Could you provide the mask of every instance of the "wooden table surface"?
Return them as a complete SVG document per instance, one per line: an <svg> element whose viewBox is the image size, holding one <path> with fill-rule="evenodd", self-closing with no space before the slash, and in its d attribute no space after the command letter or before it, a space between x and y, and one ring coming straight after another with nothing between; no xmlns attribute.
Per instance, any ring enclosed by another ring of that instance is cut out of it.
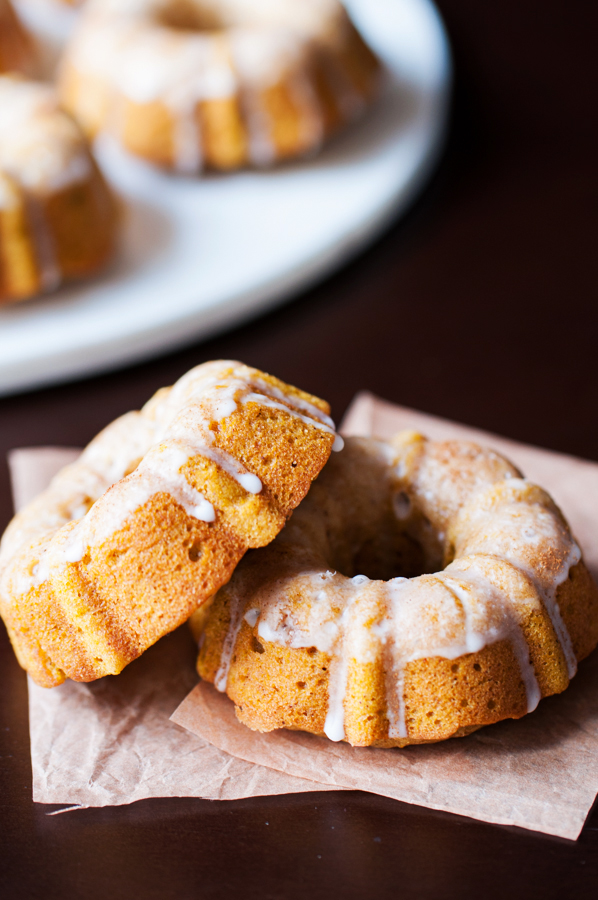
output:
<svg viewBox="0 0 598 900"><path fill-rule="evenodd" d="M16 445L84 445L108 420L143 403L156 388L172 382L194 364L217 357L238 358L329 399L338 420L356 391L365 387L396 402L539 445L598 460L596 333L597 329L598 109L595 38L598 8L592 0L440 0L453 45L456 68L453 122L446 153L434 180L407 217L351 265L292 304L217 339L126 371L0 401L0 527L12 515L5 452ZM329 898L505 898L595 898L598 894L598 806L576 843L417 808L362 793L325 793L221 803L188 799L143 801L129 807L81 811L53 817L32 803L25 682L2 629L0 655L0 895L4 898L143 898Z"/></svg>

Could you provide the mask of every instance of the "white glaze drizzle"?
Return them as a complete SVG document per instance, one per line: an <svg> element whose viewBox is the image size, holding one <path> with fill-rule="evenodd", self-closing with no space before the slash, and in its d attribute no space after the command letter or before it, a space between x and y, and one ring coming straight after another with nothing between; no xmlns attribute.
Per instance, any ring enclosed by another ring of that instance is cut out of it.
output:
<svg viewBox="0 0 598 900"><path fill-rule="evenodd" d="M331 434L335 434L334 428L323 422L312 419L310 416L302 414L295 409L291 410L287 406L268 397L265 400L262 394L250 393L243 397L242 403L256 402L265 407L282 411L289 413L309 425L314 425L321 430ZM335 435L335 440L332 448L334 452L338 452L342 450L344 446L344 442L340 435Z"/></svg>
<svg viewBox="0 0 598 900"><path fill-rule="evenodd" d="M185 175L191 175L199 173L203 167L201 131L196 114L195 106L190 109L180 110L178 115L174 115L174 163L176 171Z"/></svg>
<svg viewBox="0 0 598 900"><path fill-rule="evenodd" d="M243 622L243 618L244 604L238 595L233 594L232 601L230 605L230 613L231 617L229 625L222 648L219 666L215 677L214 684L217 690L225 693L233 654L238 635Z"/></svg>
<svg viewBox="0 0 598 900"><path fill-rule="evenodd" d="M255 627L259 618L260 613L259 609L255 608L246 612L243 618L248 623L251 628Z"/></svg>
<svg viewBox="0 0 598 900"><path fill-rule="evenodd" d="M549 589L538 583L538 579L534 575L534 570L505 556L496 557L511 563L514 566L534 580L549 616L566 661L569 678L573 677L577 671L577 662L570 635L562 618L556 597L558 586L566 581L570 570L581 560L581 551L577 544L573 541L569 554L560 574L554 579L553 583Z"/></svg>
<svg viewBox="0 0 598 900"><path fill-rule="evenodd" d="M305 75L313 45L332 46L331 57L349 22L342 6L337 0L304 0L300 4L291 0L221 0L217 5L196 4L200 15L207 16L204 30L171 28L161 17L162 10L155 0L91 0L83 12L66 57L66 67L111 83L114 93L141 104L160 102L169 110L174 122L174 168L185 173L196 173L202 166L200 111L203 100L240 98L248 131L250 160L259 167L271 164L276 158L272 118L262 101L263 92L280 82L287 82L300 110L304 112L305 145L314 149L323 137L324 119L316 101L311 76ZM347 98L351 92L347 78L337 74L330 82L338 86L340 106L351 119L356 112L357 100L351 104ZM121 127L114 133L123 137Z"/></svg>
<svg viewBox="0 0 598 900"><path fill-rule="evenodd" d="M145 456L143 466L128 476L127 490L111 510L109 500L101 509L93 508L75 527L73 536L63 552L64 560L69 563L80 562L88 547L100 545L116 531L120 530L131 515L158 493L168 493L192 518L209 523L215 521L216 515L213 505L199 492L192 487L180 471L193 453L192 449L173 443L169 445L160 445Z"/></svg>
<svg viewBox="0 0 598 900"><path fill-rule="evenodd" d="M258 168L267 168L274 163L276 156L276 151L272 134L272 123L262 103L258 92L244 88L241 97L241 104L248 135L248 156L250 163Z"/></svg>
<svg viewBox="0 0 598 900"><path fill-rule="evenodd" d="M570 569L580 561L582 552L564 525L560 524L556 515L551 509L519 503L518 499L534 487L525 479L512 477L502 486L504 500L500 510L475 512L469 517L474 530L472 535L464 540L461 550L467 553L489 553L509 563L525 574L533 581L550 617L567 663L569 678L573 677L577 670L577 662L569 634L563 621L556 598L558 587L567 580ZM537 567L529 550L538 547L543 540L561 549L556 571L551 571L551 566ZM508 537L514 530L522 536L519 546ZM491 515L492 521L492 531L485 525Z"/></svg>
<svg viewBox="0 0 598 900"><path fill-rule="evenodd" d="M250 472L237 460L225 451L219 448L198 445L194 446L190 445L190 456L200 455L212 460L231 476L235 480L237 481L244 490L251 494L258 495L261 491L263 486L261 481L258 476Z"/></svg>
<svg viewBox="0 0 598 900"><path fill-rule="evenodd" d="M443 573L444 584L456 595L463 605L466 618L466 653L474 653L490 643L505 639L509 640L517 658L525 689L528 712L532 712L537 706L541 698L541 693L535 673L529 657L529 649L523 637L520 625L514 616L510 598L487 579L475 572L458 572L458 578L451 578L447 572ZM488 598L494 609L500 611L502 621L498 621L492 628L476 632L475 624L471 622L472 615L471 606L471 595L466 586L474 590L477 598L482 597Z"/></svg>
<svg viewBox="0 0 598 900"><path fill-rule="evenodd" d="M310 609L308 622L298 621L283 604L272 603L260 610L251 610L244 618L254 628L259 618L258 635L265 641L274 642L295 648L314 647L332 656L329 674L329 703L324 730L327 736L334 741L341 741L345 736L344 723L344 700L347 684L351 646L351 638L361 633L353 624L357 610L355 606L365 585L371 584L365 576L356 576L352 579L345 579L335 573L327 572L304 577L302 581L307 591L311 591L313 603ZM225 644L234 646L240 625L235 618L231 623ZM232 652L231 648L220 683L220 690L225 690ZM339 607L339 592L342 599Z"/></svg>
<svg viewBox="0 0 598 900"><path fill-rule="evenodd" d="M0 77L0 170L5 172L26 191L38 195L47 195L88 179L92 169L89 152L79 130L72 120L60 110L55 90L49 85L26 81L7 75Z"/></svg>
<svg viewBox="0 0 598 900"><path fill-rule="evenodd" d="M344 710L344 703L347 687L350 656L347 645L347 635L350 634L355 621L353 615L356 601L359 596L359 588L369 583L369 579L365 576L358 575L351 579L351 586L355 588L355 597L350 597L338 621L338 636L335 644L329 676L329 697L328 708L324 728L324 732L329 739L335 742L339 742L345 738Z"/></svg>
<svg viewBox="0 0 598 900"><path fill-rule="evenodd" d="M39 522L20 525L23 516L17 518L2 540L1 555L13 555L19 546L32 540L33 536L57 532L56 539L41 547L37 562L26 573L18 568L8 575L17 593L21 594L42 583L54 572L82 559L88 547L97 546L123 527L130 516L157 493L168 493L191 517L210 523L217 517L213 505L188 482L181 470L191 457L202 456L213 461L249 494L258 494L263 489L260 479L229 454L215 445L215 435L210 426L232 415L248 395L261 406L273 399L266 394L271 388L277 398L282 394L288 405L274 401L281 410L320 429L329 430L329 425L295 412L297 404L304 409L307 401L280 390L262 379L254 380L255 371L234 362L223 361L202 365L188 372L171 390L157 394L140 413L129 413L108 427L84 452L74 469L82 478L80 485L69 469L64 473L64 481L74 492L71 503L62 503L60 512L53 507ZM99 496L103 501L81 517L82 512ZM328 418L318 407L307 404L319 417ZM58 530L70 521L71 525L63 534ZM60 486L61 474L55 479Z"/></svg>
<svg viewBox="0 0 598 900"><path fill-rule="evenodd" d="M5 173L22 192L34 246L41 290L48 291L55 289L61 281L61 273L57 258L53 235L44 210L44 198L90 178L92 171L92 163L86 143L73 121L60 110L55 92L49 85L35 83L8 76L0 76L0 174Z"/></svg>
<svg viewBox="0 0 598 900"><path fill-rule="evenodd" d="M467 654L479 652L486 646L501 640L509 640L518 661L526 695L527 712L533 711L539 703L541 695L536 676L529 659L529 651L509 597L488 580L478 574L466 573L457 570L452 578L450 568L432 577L448 592L432 600L426 609L425 596L430 576L408 581L397 579L387 584L388 600L388 615L377 631L383 644L390 643L388 675L389 679L388 690L395 703L388 704L389 738L404 739L408 737L404 698L405 671L408 663L425 658L457 659ZM457 598L459 604L452 609L450 594ZM444 635L439 625L432 627L433 622L445 622ZM464 617L461 629L458 622L459 612ZM416 596L418 592L425 594L421 599Z"/></svg>
<svg viewBox="0 0 598 900"><path fill-rule="evenodd" d="M304 413L311 418L316 418L326 425L333 431L335 430L335 424L331 417L326 414L322 410L303 398L295 395L287 395L280 389L259 378L253 378L250 383L259 390L266 392L272 397L276 398Z"/></svg>
<svg viewBox="0 0 598 900"><path fill-rule="evenodd" d="M36 197L28 196L26 200L27 219L32 231L40 282L40 291L52 291L61 283L61 272L58 262L54 240L42 204Z"/></svg>
<svg viewBox="0 0 598 900"><path fill-rule="evenodd" d="M527 712L534 710L542 696L521 627L520 604L544 602L568 664L570 678L575 672L575 656L556 601L556 591L580 559L580 551L548 499L526 501L534 487L506 471L504 481L491 486L496 501L489 511L484 509L485 488L474 490L466 511L473 529L465 536L460 558L438 574L411 579L397 578L387 582L371 582L364 576L348 579L338 573L309 570L278 579L274 588L254 593L252 615L245 619L263 640L294 648L315 648L331 656L328 709L324 733L333 741L344 739L344 704L350 660L365 663L386 657L389 738L406 739L408 735L404 701L405 667L413 660L436 657L456 659L500 640L508 640L517 658L526 695ZM490 559L506 564L513 578L522 583L523 599L516 601L508 589L502 589L489 578L483 564ZM310 554L309 540L303 539L301 509L278 540L299 544ZM526 558L542 541L551 547L552 571L548 572L540 559L536 567ZM493 531L489 536L486 516L490 516L511 551L503 554ZM243 615L226 638L233 648ZM517 515L511 515L510 503L517 504ZM221 677L221 691L226 688L226 677ZM301 605L291 598L302 596ZM287 599L287 585L293 588Z"/></svg>

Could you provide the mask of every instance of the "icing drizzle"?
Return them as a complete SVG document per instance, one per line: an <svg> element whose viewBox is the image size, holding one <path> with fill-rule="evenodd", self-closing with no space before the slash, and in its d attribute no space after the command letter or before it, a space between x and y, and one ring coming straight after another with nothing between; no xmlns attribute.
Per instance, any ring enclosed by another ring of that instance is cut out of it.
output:
<svg viewBox="0 0 598 900"><path fill-rule="evenodd" d="M238 100L247 130L249 160L258 166L270 165L277 157L273 115L264 101L264 91L284 82L300 113L301 145L315 151L324 138L324 114L314 88L312 75L314 47L318 47L318 57L327 61L323 71L347 121L359 115L364 103L340 65L338 49L349 25L343 6L335 0L220 0L212 9L200 3L188 5L199 13L197 27L179 28L170 26L158 5L150 0L90 0L82 13L72 42L67 51L65 69L106 81L115 95L140 105L160 103L168 110L173 124L173 168L184 174L198 173L204 165L202 150L202 102ZM111 117L104 125L122 138L123 120ZM212 13L201 28L201 16Z"/></svg>
<svg viewBox="0 0 598 900"><path fill-rule="evenodd" d="M43 200L52 194L88 179L92 173L92 163L86 143L76 125L59 107L55 91L50 85L26 81L13 76L0 76L0 176L7 176L25 204L27 221L32 234L39 276L39 287L44 292L58 287L61 277L52 231L47 220ZM5 205L0 195L0 210Z"/></svg>
<svg viewBox="0 0 598 900"><path fill-rule="evenodd" d="M276 545L284 543L288 553L301 546L301 559L275 581L253 591L245 619L263 640L292 648L314 648L330 656L328 709L324 731L332 741L345 739L344 703L352 661L364 664L382 660L386 676L387 713L390 738L406 739L409 735L404 696L405 672L408 663L425 658L457 659L499 641L508 641L518 662L527 700L527 712L534 710L542 696L522 628L528 611L543 604L552 622L572 678L577 666L571 642L559 610L555 593L582 555L550 497L518 475L507 463L485 451L479 452L494 465L503 464L495 482L472 482L457 509L444 522L441 540L457 537L454 560L442 571L409 579L400 577L387 581L372 581L362 574L352 578L321 568L325 553L310 538L310 517L323 515L311 493L273 546L264 552L276 552ZM378 444L379 457L388 463L389 495L396 491L396 472L401 471L399 488L411 491L410 507L417 501L417 493L429 502L429 485L409 483L407 454L397 461L394 448ZM225 691L230 661L244 612L237 579L242 577L242 569L236 573L226 592L235 593L234 610L222 657L216 687ZM449 473L434 462L439 480L450 481ZM402 521L408 513L406 502L401 502L397 518Z"/></svg>
<svg viewBox="0 0 598 900"><path fill-rule="evenodd" d="M200 456L213 462L231 477L249 494L258 495L262 489L262 481L238 460L216 445L212 423L221 422L236 411L240 404L251 402L265 407L271 405L313 427L334 433L332 420L323 412L300 397L285 393L261 378L256 371L235 362L223 361L198 366L180 379L172 389L158 393L140 413L130 413L113 423L93 441L74 465L55 481L61 504L36 523L28 522L27 531L21 523L24 517L17 517L2 541L2 555L11 556L20 545L55 533L55 539L45 543L37 562L25 573L18 569L10 575L19 595L47 580L52 572L81 561L89 547L98 546L123 527L130 516L157 493L168 493L193 518L209 523L216 521L217 509L188 482L182 470L191 458ZM65 502L61 478L73 493L70 502Z"/></svg>

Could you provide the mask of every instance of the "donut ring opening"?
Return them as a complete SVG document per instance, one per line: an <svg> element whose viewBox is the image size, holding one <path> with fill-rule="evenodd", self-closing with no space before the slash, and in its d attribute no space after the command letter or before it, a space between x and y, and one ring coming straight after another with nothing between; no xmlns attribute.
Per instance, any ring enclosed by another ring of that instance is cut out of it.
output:
<svg viewBox="0 0 598 900"><path fill-rule="evenodd" d="M350 445L349 451L355 458L351 461L356 468L363 465L361 483L353 485L350 505L345 503L343 484L340 496L321 496L319 504L327 517L325 531L314 544L312 550L312 563L324 572L333 571L349 580L361 576L371 581L389 581L398 577L411 578L435 572L444 567L443 538L438 527L432 523L418 501L418 497L404 484L388 484L388 465L386 459L367 457L359 460L361 448Z"/></svg>
<svg viewBox="0 0 598 900"><path fill-rule="evenodd" d="M400 435L392 444L349 438L344 452L328 464L285 529L269 547L249 554L228 584L216 596L208 617L198 661L199 674L235 700L238 718L254 730L300 729L363 746L400 746L464 735L479 727L533 710L541 697L564 690L578 663L598 643L598 594L560 511L545 492L523 479L517 469L495 452L462 442L430 442L412 433Z"/></svg>
<svg viewBox="0 0 598 900"><path fill-rule="evenodd" d="M339 0L110 0L90 1L82 11L78 25L62 59L59 81L62 103L91 137L107 131L129 152L182 174L196 174L205 169L231 170L250 165L259 167L316 152L327 138L360 115L379 89L381 68L378 59L362 39Z"/></svg>
<svg viewBox="0 0 598 900"><path fill-rule="evenodd" d="M155 4L148 5L147 18L152 20L165 27L180 31L217 32L232 28L257 26L262 27L283 28L300 32L308 32L310 24L315 25L326 8L326 4L321 4L319 11L316 4L310 12L309 5L279 0L275 3L246 2L246 0L197 0L159 0Z"/></svg>

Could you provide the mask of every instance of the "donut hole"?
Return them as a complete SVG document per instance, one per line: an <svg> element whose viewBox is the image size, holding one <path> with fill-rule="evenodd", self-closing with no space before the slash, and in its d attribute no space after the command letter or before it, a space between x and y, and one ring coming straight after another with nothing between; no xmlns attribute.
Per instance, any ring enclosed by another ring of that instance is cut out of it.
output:
<svg viewBox="0 0 598 900"><path fill-rule="evenodd" d="M360 574L371 580L387 581L398 577L411 578L438 571L442 566L442 556L441 549L428 540L418 540L418 535L410 533L404 526L404 521L396 518L393 512L386 510L382 515L358 522L347 522L333 534L328 534L330 551L326 558L327 568L351 579Z"/></svg>
<svg viewBox="0 0 598 900"><path fill-rule="evenodd" d="M162 0L154 14L158 23L164 27L178 31L191 32L211 32L220 31L233 27L258 26L270 28L290 28L300 32L310 32L319 21L320 17L309 4L305 4L296 0L279 0L274 4L249 3L244 0Z"/></svg>
<svg viewBox="0 0 598 900"><path fill-rule="evenodd" d="M396 467L389 466L388 458L369 442L355 438L347 442L342 453L332 457L314 485L306 505L295 513L299 520L306 516L306 529L311 532L314 546L325 568L351 578L361 574L374 581L387 581L398 577L411 578L436 572L443 568L446 542L423 499L404 478L398 477ZM317 509L317 517L310 509L310 505Z"/></svg>
<svg viewBox="0 0 598 900"><path fill-rule="evenodd" d="M386 581L398 577L412 578L422 574L427 570L434 571L426 565L425 553L422 548L415 540L404 534L399 533L391 536L383 534L365 542L354 552L349 570L342 573L352 577L359 575L363 575L372 580L381 580Z"/></svg>
<svg viewBox="0 0 598 900"><path fill-rule="evenodd" d="M157 22L164 27L179 31L185 31L208 32L222 30L226 24L223 19L209 3L194 2L194 0L170 0L157 11Z"/></svg>

